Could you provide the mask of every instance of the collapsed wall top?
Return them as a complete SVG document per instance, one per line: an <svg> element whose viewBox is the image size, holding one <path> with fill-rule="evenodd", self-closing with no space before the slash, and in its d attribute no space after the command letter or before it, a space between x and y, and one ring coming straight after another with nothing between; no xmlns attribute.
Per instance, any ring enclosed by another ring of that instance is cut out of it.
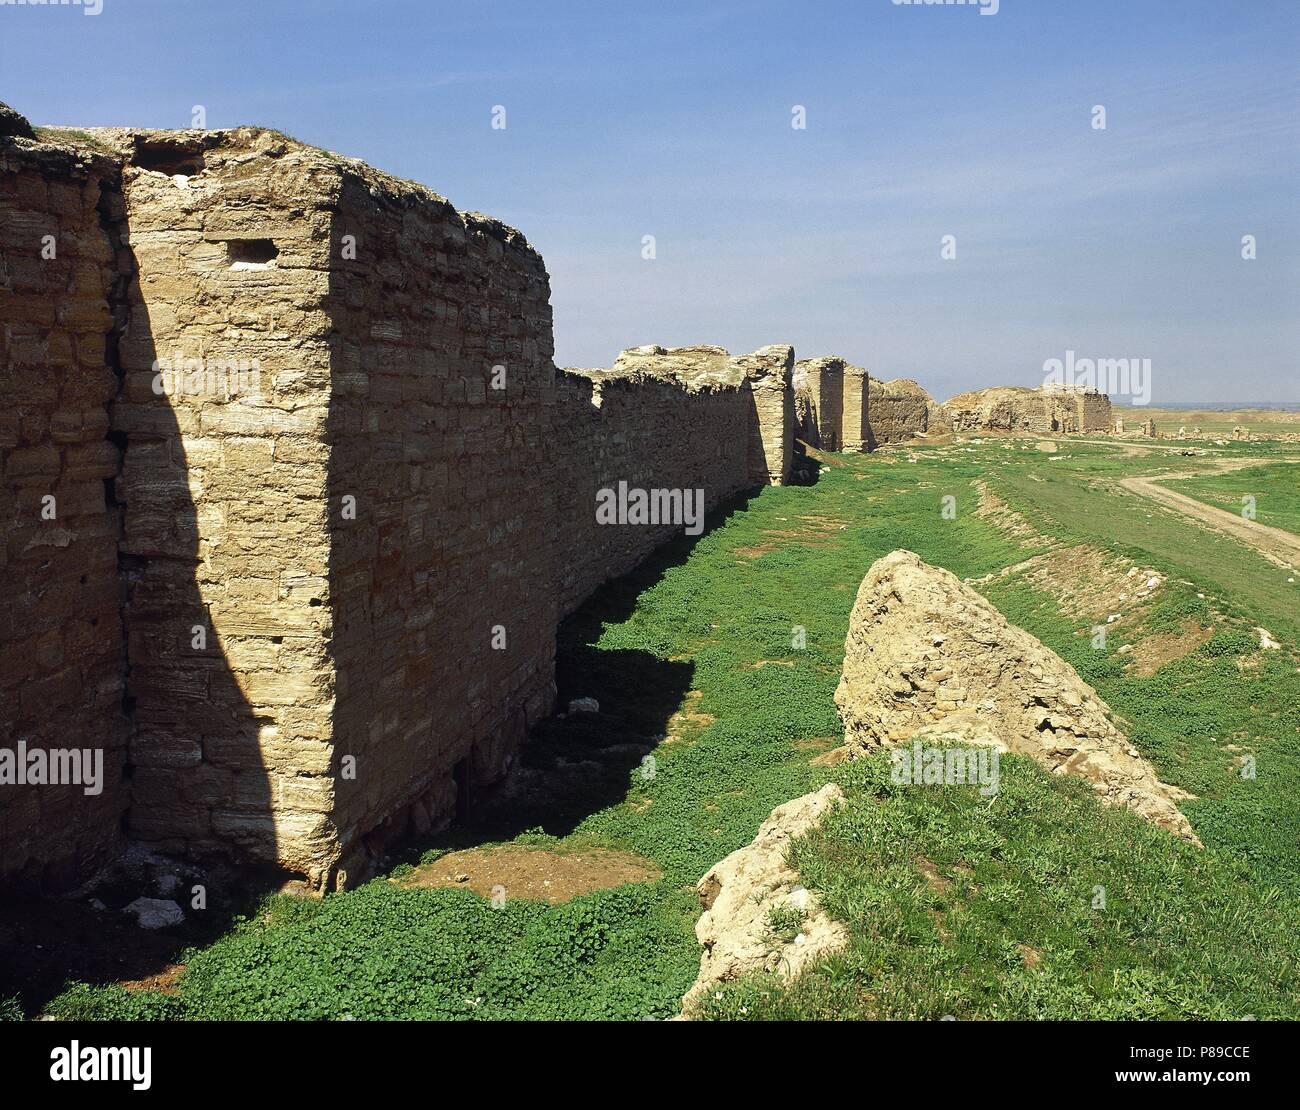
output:
<svg viewBox="0 0 1300 1110"><path fill-rule="evenodd" d="M749 477L753 484L784 484L790 480L794 458L794 432L795 418L793 393L794 349L787 345L768 345L746 355L732 355L724 348L707 345L667 348L651 344L622 351L612 369L615 374L637 373L674 379L692 390L732 386L747 389L751 407L749 443Z"/></svg>

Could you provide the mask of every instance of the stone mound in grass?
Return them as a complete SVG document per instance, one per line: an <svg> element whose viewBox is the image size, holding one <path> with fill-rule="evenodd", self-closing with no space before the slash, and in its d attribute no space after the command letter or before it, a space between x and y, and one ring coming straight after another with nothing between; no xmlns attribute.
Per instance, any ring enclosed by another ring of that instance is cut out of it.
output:
<svg viewBox="0 0 1300 1110"><path fill-rule="evenodd" d="M696 936L704 947L698 979L682 1000L685 1017L695 1002L718 985L754 972L773 971L793 979L810 963L846 944L849 937L843 926L827 917L815 894L801 887L798 874L786 862L790 843L816 826L844 798L840 787L830 783L822 789L778 806L761 826L754 840L715 865L697 884L704 912L696 924ZM786 936L772 921L773 910L798 925L794 936Z"/></svg>
<svg viewBox="0 0 1300 1110"><path fill-rule="evenodd" d="M1112 720L1107 705L1071 666L1027 632L1008 623L994 606L948 571L925 564L915 553L899 550L876 561L862 582L850 620L843 673L836 695L849 749L862 752L948 733L1033 758L1052 773L1074 775L1090 782L1104 803L1124 806L1180 837L1200 843L1176 803L1190 795L1161 781Z"/></svg>

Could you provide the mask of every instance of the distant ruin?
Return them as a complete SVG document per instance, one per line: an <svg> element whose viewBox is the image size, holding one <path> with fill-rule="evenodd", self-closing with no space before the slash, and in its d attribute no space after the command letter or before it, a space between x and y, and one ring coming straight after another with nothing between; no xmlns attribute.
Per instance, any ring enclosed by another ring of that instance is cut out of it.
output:
<svg viewBox="0 0 1300 1110"><path fill-rule="evenodd" d="M964 393L952 398L942 406L943 418L954 432L1020 432L1037 435L1068 433L1109 433L1113 426L1112 406L1107 396L1094 390L1078 389L1057 385L1034 389L1023 387L997 387Z"/></svg>
<svg viewBox="0 0 1300 1110"><path fill-rule="evenodd" d="M11 743L104 751L104 789L0 787L0 880L60 887L74 882L134 839L188 857L215 853L284 868L323 890L350 886L372 874L389 842L463 817L476 789L501 778L531 727L552 710L557 624L605 581L629 571L682 526L603 527L592 511L601 491L618 485L700 491L710 512L743 491L791 481L798 443L858 452L948 427L947 411L912 381L881 383L838 357L799 362L788 345L735 356L718 347L633 347L607 369L555 368L548 274L522 234L484 215L460 212L432 191L262 129L181 132L102 128L54 142L0 111L0 365L12 402L0 415L0 511L7 522L0 631L0 723Z"/></svg>

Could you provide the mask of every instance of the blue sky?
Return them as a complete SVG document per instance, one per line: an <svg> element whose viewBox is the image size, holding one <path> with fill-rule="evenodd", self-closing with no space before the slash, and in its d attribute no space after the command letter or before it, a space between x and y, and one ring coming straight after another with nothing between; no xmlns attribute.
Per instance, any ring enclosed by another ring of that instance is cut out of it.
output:
<svg viewBox="0 0 1300 1110"><path fill-rule="evenodd" d="M39 123L183 127L202 103L210 128L258 122L428 184L461 208L487 212L520 228L547 259L560 365L607 366L622 346L714 342L736 351L792 342L801 357L838 353L886 378L915 377L941 398L980 385L1041 382L1044 361L1065 356L1152 359L1153 402L1300 399L1300 5L1290 0L1002 0L996 16L963 6L897 6L891 0L670 2L330 0L103 0L103 13L0 5L0 97ZM1242 236L1257 236L1257 260L1242 260ZM1107 130L1092 129L1092 106L1106 106ZM939 257L943 236L956 236L956 260ZM793 106L806 107L807 129L791 128ZM506 106L506 129L489 126L496 104ZM642 259L642 236L655 235L656 258Z"/></svg>

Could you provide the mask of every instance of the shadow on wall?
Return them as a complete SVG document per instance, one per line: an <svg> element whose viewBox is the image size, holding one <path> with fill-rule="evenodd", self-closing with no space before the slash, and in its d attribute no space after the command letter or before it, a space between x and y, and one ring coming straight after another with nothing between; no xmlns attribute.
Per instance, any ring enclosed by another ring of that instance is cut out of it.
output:
<svg viewBox="0 0 1300 1110"><path fill-rule="evenodd" d="M259 743L260 725L234 676L228 651L271 652L276 635L220 626L211 613L216 589L237 585L240 574L212 568L214 550L199 543L200 490L206 515L222 519L255 496L241 477L226 485L239 493L219 502L212 473L224 464L216 444L200 440L199 459L189 457L182 434L198 437L200 403L153 392L153 366L165 339L155 335L154 311L173 327L165 336L169 351L197 308L174 281L163 281L146 293L141 280L175 269L178 249L166 233L142 232L132 244L129 219L116 183L100 183L100 228L117 260L107 297L112 324L95 359L117 379L107 411L107 440L116 449L116 473L101 484L117 546L115 560L98 569L121 611L121 704L128 734L121 786L124 832L132 840L202 865L202 869L144 861L136 851L118 859L98 876L92 893L106 908L92 908L87 897L75 900L14 897L0 911L0 999L17 993L32 1014L70 979L102 983L164 976L184 945L224 931L249 894L272 885L278 852L270 789ZM165 934L144 931L122 908L140 896L175 900L187 915L184 925ZM246 550L225 550L221 556L244 569L257 553L252 542ZM96 858L78 858L75 878L88 879ZM193 882L204 885L205 906L194 906ZM65 744L93 743L90 736L66 737ZM235 845L252 863L235 857Z"/></svg>
<svg viewBox="0 0 1300 1110"><path fill-rule="evenodd" d="M437 847L460 848L512 837L537 827L554 836L566 836L588 817L626 799L630 778L659 744L693 685L694 663L668 660L646 651L598 647L604 628L628 620L642 595L661 581L670 570L687 562L697 543L745 509L759 491L750 491L736 496L707 516L705 531L697 537L683 535L658 549L633 571L604 585L559 627L557 658L558 714L542 721L531 734L516 767L498 788L481 793L467 822L432 842ZM599 705L599 713L566 713L571 700L593 697ZM413 859L426 844L417 844L410 854Z"/></svg>
<svg viewBox="0 0 1300 1110"><path fill-rule="evenodd" d="M167 357L186 350L186 328L197 331L201 309L183 296L179 283L149 280L190 262L164 230L133 235L131 250L119 249L119 267L130 259L124 294L115 308L117 333L110 337L108 358L122 384L110 411L112 438L121 453L121 471L113 489L122 518L119 563L127 662L125 708L134 725L128 752L128 836L181 857L241 855L253 864L276 865L278 852L271 792L259 738L262 726L236 680L227 652L272 655L280 638L271 631L222 622L219 611L226 592L238 590L258 552L256 536L237 537L233 528L221 528L214 540L202 543L194 491L202 491L204 514L228 525L257 498L256 483L233 473L222 441L201 439L204 415L214 400L204 395L179 397L175 381L162 395L155 391L154 363L165 343ZM152 319L157 312L168 323L167 333L156 337ZM190 459L183 435L201 448L201 458ZM233 892L208 891L210 906Z"/></svg>

